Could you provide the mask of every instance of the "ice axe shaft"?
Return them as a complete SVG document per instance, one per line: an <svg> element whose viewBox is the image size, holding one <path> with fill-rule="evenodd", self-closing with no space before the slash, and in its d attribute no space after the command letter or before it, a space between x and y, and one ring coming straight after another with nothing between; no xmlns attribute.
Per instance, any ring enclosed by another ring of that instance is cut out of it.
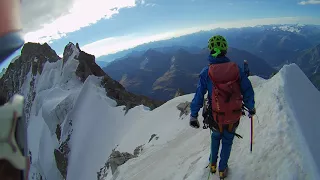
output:
<svg viewBox="0 0 320 180"><path fill-rule="evenodd" d="M253 116L250 117L251 121L251 138L250 151L252 154L253 140Z"/></svg>

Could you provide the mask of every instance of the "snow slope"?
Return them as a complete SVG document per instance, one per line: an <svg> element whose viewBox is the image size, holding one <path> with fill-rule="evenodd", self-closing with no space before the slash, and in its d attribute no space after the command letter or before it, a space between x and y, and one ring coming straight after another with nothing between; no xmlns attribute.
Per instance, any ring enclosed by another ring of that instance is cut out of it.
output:
<svg viewBox="0 0 320 180"><path fill-rule="evenodd" d="M169 101L160 107L152 111L143 106L134 107L125 115L124 105L116 107L116 102L105 95L105 90L100 87L101 78L89 76L83 84L74 73L79 62L73 58L78 55L76 50L64 64L60 61L45 64L42 74L34 77L29 74L21 92L29 92L31 78L35 78L36 97L33 102L29 119L28 134L29 144L32 161L30 179L40 179L40 174L44 179L57 180L63 179L55 161L54 150L59 148L71 135L69 144L70 152L68 156L67 180L92 180L97 179L97 173L104 165L113 149L132 153L137 146L143 145L143 150L138 157L130 160L119 168L113 176L110 171L105 180L144 180L155 179L182 180L207 179L208 170L204 168L208 162L210 139L209 130L193 129L188 126L189 115L179 116L180 112L176 107L181 103L192 100L193 94L182 96ZM256 100L257 114L254 125L255 131L253 153L249 152L250 142L250 120L244 116L237 132L242 135L244 139L235 139L229 163L230 169L230 179L277 179L281 180L292 179L306 179L315 180L319 179L320 165L319 146L316 142L320 135L316 128L320 125L317 114L316 108L320 106L320 94L297 66L293 64L285 67L271 79L267 80L256 77L250 77L256 93ZM57 136L57 125L61 126L61 137ZM215 175L211 179L218 179ZM152 135L156 136L150 141Z"/></svg>
<svg viewBox="0 0 320 180"><path fill-rule="evenodd" d="M80 81L75 72L79 62L74 59L80 53L75 47L73 53L64 64L62 60L52 63L47 62L44 66L42 73L34 76L29 73L21 91L25 96L29 93L30 83L34 78L36 95L32 104L30 115L28 129L28 135L29 149L32 156L30 179L40 179L55 180L63 179L62 175L58 169L54 154L54 150L59 148L63 143L67 141L69 135L72 136L68 144L71 151L68 156L69 160L68 167L67 179L95 179L100 168L107 160L112 150L120 140L122 136L131 124L149 111L149 109L143 106L138 106L132 109L126 114L123 106L116 107L116 102L106 96L105 89L100 87L101 79L94 76L89 76L84 83ZM58 138L57 125L61 125L61 134Z"/></svg>
<svg viewBox="0 0 320 180"><path fill-rule="evenodd" d="M142 106L138 106L132 109L125 115L124 106L114 107L116 106L116 102L105 96L105 89L98 87L100 81L95 77L89 77L84 84L84 85L75 104L73 127L74 130L72 135L71 144L71 153L69 162L67 179L73 180L74 179L94 179L98 175L96 174L100 168L106 161L112 150L120 140L126 129L133 122L127 122L135 119L139 119L147 110Z"/></svg>
<svg viewBox="0 0 320 180"><path fill-rule="evenodd" d="M314 108L320 107L320 94L297 66L293 64L284 67L279 73L269 80L265 80L258 77L251 77L256 94L257 114L254 125L254 140L253 153L250 153L250 119L244 116L237 132L243 135L243 139L235 139L229 163L230 169L230 175L228 179L277 179L281 180L302 179L319 180L319 166L318 143L315 143L320 136L316 129L320 125L317 119L317 112ZM149 143L144 138L144 149L139 157L130 160L118 168L118 172L113 175L109 174L105 179L109 180L114 179L120 180L165 179L172 180L191 179L208 179L208 170L204 168L208 162L210 139L209 130L200 130L191 129L188 125L188 116L180 118L176 106L180 103L192 100L193 94L184 96L175 98L154 111L146 115L144 119L137 120L133 127L125 136L119 146L119 151L132 151L132 148L143 143L143 137L155 133L159 136L159 140L153 140ZM296 98L298 92L305 95ZM219 179L215 175L212 179Z"/></svg>

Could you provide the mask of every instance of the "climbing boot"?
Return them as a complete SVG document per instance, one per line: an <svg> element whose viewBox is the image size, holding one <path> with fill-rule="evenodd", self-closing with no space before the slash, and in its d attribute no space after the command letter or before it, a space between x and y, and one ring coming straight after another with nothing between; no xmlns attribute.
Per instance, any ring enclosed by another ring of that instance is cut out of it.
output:
<svg viewBox="0 0 320 180"><path fill-rule="evenodd" d="M225 170L221 171L219 171L219 174L220 180L224 180L227 176L228 174L228 166Z"/></svg>
<svg viewBox="0 0 320 180"><path fill-rule="evenodd" d="M216 173L216 167L217 169L216 164L210 164L212 163L209 164L211 174L212 173Z"/></svg>

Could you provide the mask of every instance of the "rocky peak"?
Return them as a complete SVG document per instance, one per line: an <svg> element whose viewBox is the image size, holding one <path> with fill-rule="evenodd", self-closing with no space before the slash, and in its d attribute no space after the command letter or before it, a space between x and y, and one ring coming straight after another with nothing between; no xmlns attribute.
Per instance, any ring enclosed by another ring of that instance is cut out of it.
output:
<svg viewBox="0 0 320 180"><path fill-rule="evenodd" d="M105 72L96 64L95 60L95 56L87 53L81 50L78 43L77 42L75 46L72 42L69 42L66 46L64 50L63 57L63 63L64 65L73 54L74 58L74 59L79 61L79 64L76 71L76 74L81 80L83 82L86 80L89 75L94 75L100 77L105 75Z"/></svg>
<svg viewBox="0 0 320 180"><path fill-rule="evenodd" d="M27 61L33 56L37 57L40 60L47 60L50 62L55 62L60 59L60 58L52 48L46 43L42 44L38 43L31 43L29 42L24 45L21 52L21 56Z"/></svg>
<svg viewBox="0 0 320 180"><path fill-rule="evenodd" d="M73 53L77 53L78 54L80 50L80 47L79 49L71 42L70 42L65 46L63 54L63 63L64 65Z"/></svg>
<svg viewBox="0 0 320 180"><path fill-rule="evenodd" d="M79 55L77 59L78 59L80 63L76 71L76 73L80 78L85 79L90 75L98 76L99 77L107 75L95 61L95 56L87 53L83 51L81 51L79 47L78 47L80 51Z"/></svg>
<svg viewBox="0 0 320 180"><path fill-rule="evenodd" d="M50 62L54 62L60 59L56 52L50 48L50 46L46 43L42 44L38 43L31 43L29 42L24 45L21 51L21 55L14 59L9 65L5 73L0 80L0 85L2 89L7 95L8 98L12 97L12 95L19 92L21 87L25 80L28 73L32 70L33 77L38 73L41 75L44 63L48 61Z"/></svg>
<svg viewBox="0 0 320 180"><path fill-rule="evenodd" d="M107 96L115 100L119 106L121 105L125 105L127 110L135 106L142 104L149 107L149 108L154 109L164 103L162 102L152 100L147 97L143 96L139 96L129 92L118 82L114 80L110 77L96 64L95 60L95 56L87 53L81 50L78 43L74 44L70 42L65 48L64 55L64 64L74 52L77 51L77 55L73 58L79 61L79 64L76 71L76 75L80 78L83 83L89 75L95 75L93 76L103 77L102 80L101 85L105 88Z"/></svg>
<svg viewBox="0 0 320 180"><path fill-rule="evenodd" d="M121 84L109 77L95 62L95 56L87 53L81 50L78 43L75 45L71 42L64 48L63 59L63 64L65 64L70 57L74 54L74 59L79 61L79 64L76 70L76 75L84 82L90 74L96 76L103 77L101 85L105 88L107 95L111 98L117 101L118 105L126 105L127 110L137 105L141 105L142 104L153 109L164 103L162 102L154 101L144 96L140 96L127 92ZM47 43L42 44L36 43L26 43L23 48L20 56L12 63L8 67L6 72L0 80L0 85L9 99L14 93L19 93L22 85L23 84L28 73L32 70L33 77L37 75L37 73L41 74L45 62L55 62L61 58L50 47ZM35 96L34 88L35 79L34 77L30 84L30 90L29 94L31 94L30 100L32 101Z"/></svg>

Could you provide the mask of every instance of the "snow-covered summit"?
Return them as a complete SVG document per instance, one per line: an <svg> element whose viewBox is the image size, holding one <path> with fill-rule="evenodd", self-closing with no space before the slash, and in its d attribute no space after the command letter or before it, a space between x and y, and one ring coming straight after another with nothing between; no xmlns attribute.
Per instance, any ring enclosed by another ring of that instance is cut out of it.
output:
<svg viewBox="0 0 320 180"><path fill-rule="evenodd" d="M320 93L297 65L294 64L285 66L280 72L284 80L283 85L285 94L285 98L287 102L288 106L290 110L289 115L296 120L298 127L302 134L300 141L302 147L306 148L306 154L311 153L310 159L306 159L314 168L314 170L320 172L320 158L319 154L320 150L320 144L315 142L319 141L320 136L320 132L318 128L320 124L318 111L320 106Z"/></svg>
<svg viewBox="0 0 320 180"><path fill-rule="evenodd" d="M298 33L302 30L300 29L304 26L290 25L281 25L279 26L275 26L271 29L278 30L286 31L291 32Z"/></svg>

